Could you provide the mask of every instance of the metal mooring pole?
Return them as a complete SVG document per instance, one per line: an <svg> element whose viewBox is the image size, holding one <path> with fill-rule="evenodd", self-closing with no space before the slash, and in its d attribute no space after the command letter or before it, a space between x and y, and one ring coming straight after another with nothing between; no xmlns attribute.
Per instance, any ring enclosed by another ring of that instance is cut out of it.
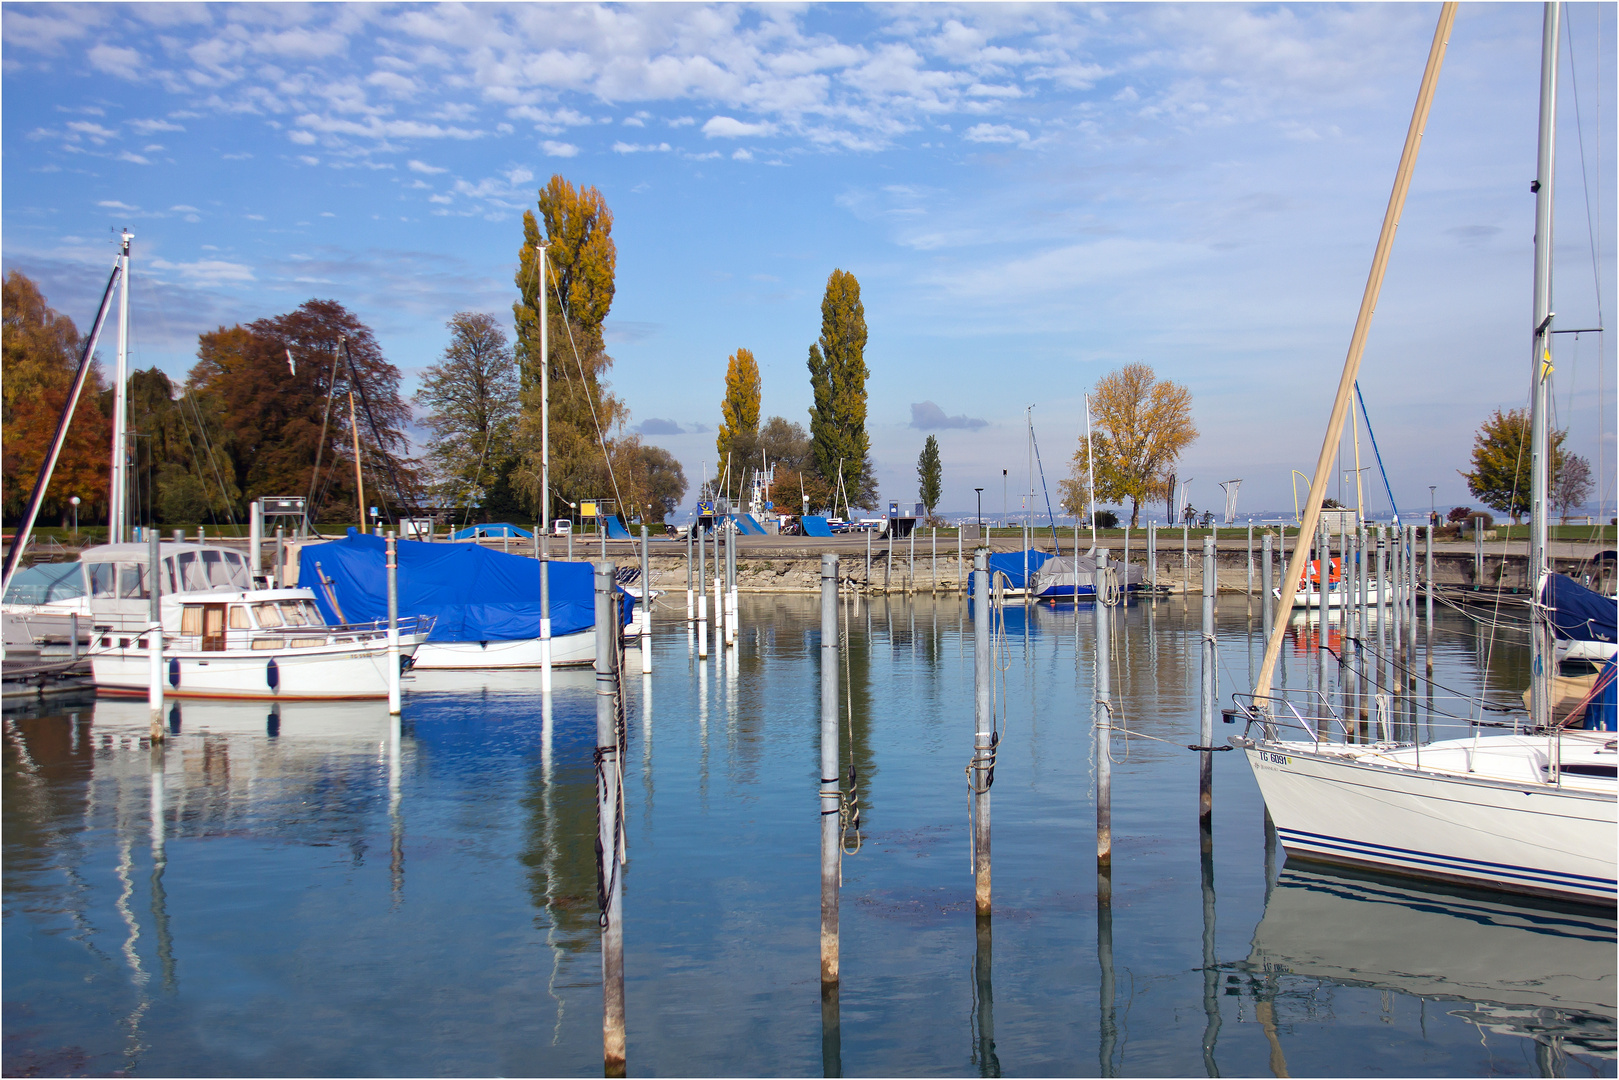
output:
<svg viewBox="0 0 1619 1080"><path fill-rule="evenodd" d="M1262 591L1263 632L1268 642L1273 626L1273 618L1276 602L1272 595L1273 585L1273 535L1267 530L1262 537Z"/></svg>
<svg viewBox="0 0 1619 1080"><path fill-rule="evenodd" d="M837 618L838 557L828 552L821 559L821 740L820 805L821 827L821 906L820 961L822 988L836 985L839 980L839 895L841 858L838 726L839 677L838 672L839 648Z"/></svg>
<svg viewBox="0 0 1619 1080"><path fill-rule="evenodd" d="M706 580L706 542L701 533L700 520L694 527L697 532L696 542L697 552L697 606L698 656L700 660L706 660L708 653L708 602Z"/></svg>
<svg viewBox="0 0 1619 1080"><path fill-rule="evenodd" d="M388 669L388 703L390 716L397 716L401 714L400 651L398 621L398 569L397 536L391 529L386 536L386 554L388 617L387 657Z"/></svg>
<svg viewBox="0 0 1619 1080"><path fill-rule="evenodd" d="M604 559L595 565L595 656L597 741L595 750L598 829L597 875L600 912L603 987L603 1037L604 1075L612 1077L625 1076L626 1054L622 916L623 868L624 864L623 825L619 817L621 770L618 724L618 622L614 599L617 586L614 563Z"/></svg>
<svg viewBox="0 0 1619 1080"><path fill-rule="evenodd" d="M1109 618L1107 608L1101 601L1103 582L1108 569L1108 550L1099 548L1096 553L1095 579L1097 594L1094 605L1095 635L1095 670L1093 682L1093 723L1096 757L1097 795L1096 813L1097 859L1099 866L1111 866L1111 727Z"/></svg>
<svg viewBox="0 0 1619 1080"><path fill-rule="evenodd" d="M1433 621L1434 591L1433 540L1434 527L1430 522L1426 530L1425 561L1425 599L1426 603L1425 622L1426 650L1426 673L1431 676L1433 669Z"/></svg>
<svg viewBox="0 0 1619 1080"><path fill-rule="evenodd" d="M1211 828L1212 810L1212 758L1213 722L1217 697L1217 657L1215 631L1216 558L1214 538L1204 539L1203 562L1202 628L1202 686L1200 720L1200 744L1199 779L1199 825L1204 830Z"/></svg>
<svg viewBox="0 0 1619 1080"><path fill-rule="evenodd" d="M149 625L147 633L149 662L149 691L148 696L150 716L149 733L151 741L155 744L164 740L163 716L164 704L164 649L161 604L161 588L160 531L154 528L147 530L148 538ZM77 630L74 626L74 652L77 653Z"/></svg>
<svg viewBox="0 0 1619 1080"><path fill-rule="evenodd" d="M640 554L642 595L641 600L640 631L641 674L646 675L652 672L652 604L653 600L650 568L648 531L644 522L641 527L641 550Z"/></svg>
<svg viewBox="0 0 1619 1080"><path fill-rule="evenodd" d="M972 792L975 893L976 914L981 917L991 914L991 812L990 791L995 748L993 741L991 646L991 594L987 550L980 548L974 556L973 606L975 694L975 735L972 767L969 772Z"/></svg>

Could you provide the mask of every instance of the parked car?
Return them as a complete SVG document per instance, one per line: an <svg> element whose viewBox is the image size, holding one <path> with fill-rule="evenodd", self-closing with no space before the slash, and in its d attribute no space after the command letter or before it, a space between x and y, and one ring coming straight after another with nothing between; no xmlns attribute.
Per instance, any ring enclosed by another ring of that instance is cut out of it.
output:
<svg viewBox="0 0 1619 1080"><path fill-rule="evenodd" d="M554 520L552 524L553 530L553 535L561 536L566 535L572 531L572 523L570 519L559 519Z"/></svg>

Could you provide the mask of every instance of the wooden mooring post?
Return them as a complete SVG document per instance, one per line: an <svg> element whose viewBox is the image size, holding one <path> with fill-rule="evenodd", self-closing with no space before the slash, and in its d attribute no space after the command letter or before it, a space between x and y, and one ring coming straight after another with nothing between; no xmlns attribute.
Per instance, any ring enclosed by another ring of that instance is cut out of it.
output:
<svg viewBox="0 0 1619 1080"><path fill-rule="evenodd" d="M837 619L838 557L828 552L821 559L821 649L820 692L821 733L820 746L821 890L820 967L823 990L839 983L839 895L841 857L838 724L839 678L838 668L839 648Z"/></svg>
<svg viewBox="0 0 1619 1080"><path fill-rule="evenodd" d="M600 914L603 990L603 1052L604 1076L621 1077L626 1074L626 1049L622 914L623 868L625 864L624 825L620 817L622 771L619 720L618 622L617 587L614 563L604 559L595 564L595 624L596 737L595 759L598 820L597 877Z"/></svg>

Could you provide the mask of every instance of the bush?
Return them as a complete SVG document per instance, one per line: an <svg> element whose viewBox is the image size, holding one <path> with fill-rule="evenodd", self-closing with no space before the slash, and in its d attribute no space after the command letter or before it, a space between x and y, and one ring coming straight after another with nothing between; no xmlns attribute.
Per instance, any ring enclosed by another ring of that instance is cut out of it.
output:
<svg viewBox="0 0 1619 1080"><path fill-rule="evenodd" d="M1472 513L1472 508L1468 506L1458 506L1453 508L1448 512L1446 520L1452 523L1465 522Z"/></svg>
<svg viewBox="0 0 1619 1080"><path fill-rule="evenodd" d="M1492 515L1485 511L1475 511L1468 515L1471 522L1471 527L1482 531L1490 529L1494 524L1494 519Z"/></svg>
<svg viewBox="0 0 1619 1080"><path fill-rule="evenodd" d="M1095 524L1098 529L1114 529L1118 527L1119 519L1117 513L1109 509L1101 509L1095 512Z"/></svg>

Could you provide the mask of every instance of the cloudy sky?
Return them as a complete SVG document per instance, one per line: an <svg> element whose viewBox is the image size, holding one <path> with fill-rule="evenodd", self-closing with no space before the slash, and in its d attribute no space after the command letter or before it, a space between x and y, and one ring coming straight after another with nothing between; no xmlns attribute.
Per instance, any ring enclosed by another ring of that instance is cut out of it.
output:
<svg viewBox="0 0 1619 1080"><path fill-rule="evenodd" d="M338 299L371 325L409 382L444 349L447 318L465 308L510 316L522 211L552 172L601 189L615 215L617 295L608 324L614 387L632 409L631 425L679 455L693 484L711 461L727 354L748 346L763 368L765 412L803 421L810 399L805 363L827 274L840 267L860 279L869 329L870 433L884 498L915 499L915 458L929 431L943 447L946 510L971 510L976 486L998 512L1002 486L1028 488L1028 406L1052 488L1084 428L1083 393L1110 370L1136 360L1191 388L1200 436L1181 465L1194 505L1218 505L1217 482L1241 477L1241 510L1290 508L1290 470L1313 467L1439 9L1434 5L809 6L607 5L48 5L4 4L3 264L39 279L52 303L86 327L110 267L118 228L135 232L134 359L183 375L201 330L281 313L312 297ZM1397 500L1408 509L1470 501L1461 478L1476 425L1495 408L1522 405L1527 387L1540 6L1462 5L1363 367L1362 387ZM1560 328L1593 327L1615 314L1614 8L1570 3L1560 86L1556 309ZM1614 350L1591 335L1558 339L1558 421L1614 488Z"/></svg>

